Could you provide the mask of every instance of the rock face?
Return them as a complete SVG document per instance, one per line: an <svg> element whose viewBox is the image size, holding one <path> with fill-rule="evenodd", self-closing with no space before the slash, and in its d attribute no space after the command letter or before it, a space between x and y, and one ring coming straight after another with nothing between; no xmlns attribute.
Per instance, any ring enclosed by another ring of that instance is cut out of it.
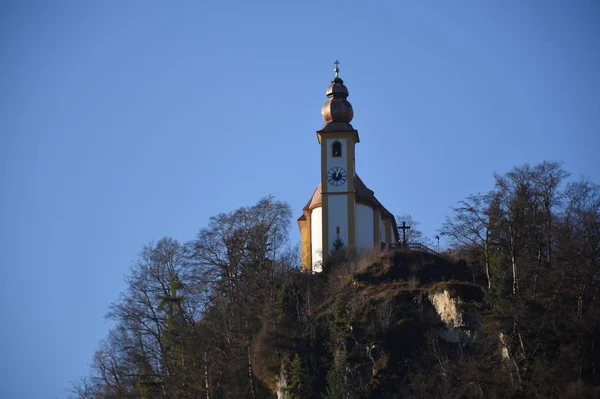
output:
<svg viewBox="0 0 600 399"><path fill-rule="evenodd" d="M457 343L463 345L471 343L475 336L474 323L467 323L465 315L465 305L459 296L453 297L447 288L442 290L428 295L428 297L432 305L433 305L445 326L440 332L440 338L449 343Z"/></svg>
<svg viewBox="0 0 600 399"><path fill-rule="evenodd" d="M285 389L288 387L287 382L287 374L286 369L284 365L282 365L280 371L279 376L277 379L276 385L277 389L276 390L276 394L278 399L287 399L291 398L289 392Z"/></svg>
<svg viewBox="0 0 600 399"><path fill-rule="evenodd" d="M500 344L501 354L503 360L509 360L510 358L509 350L510 344L507 337L504 333L500 332L498 336Z"/></svg>

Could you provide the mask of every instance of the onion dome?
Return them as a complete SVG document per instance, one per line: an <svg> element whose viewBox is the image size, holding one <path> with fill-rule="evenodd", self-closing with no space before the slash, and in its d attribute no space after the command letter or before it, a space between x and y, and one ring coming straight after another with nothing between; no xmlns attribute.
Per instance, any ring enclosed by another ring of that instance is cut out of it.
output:
<svg viewBox="0 0 600 399"><path fill-rule="evenodd" d="M349 123L353 118L353 109L351 104L347 100L349 93L343 81L339 76L338 60L335 63L336 66L334 70L335 76L330 85L326 90L326 94L328 98L322 108L321 113L324 121L327 124L334 122Z"/></svg>

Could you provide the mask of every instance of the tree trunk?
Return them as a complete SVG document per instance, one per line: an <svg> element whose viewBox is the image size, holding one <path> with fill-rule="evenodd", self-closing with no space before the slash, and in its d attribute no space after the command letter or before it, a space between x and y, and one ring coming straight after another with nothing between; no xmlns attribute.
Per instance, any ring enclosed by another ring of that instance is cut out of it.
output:
<svg viewBox="0 0 600 399"><path fill-rule="evenodd" d="M510 250L511 258L512 272L513 282L512 286L513 290L513 295L516 295L518 289L517 270L515 242L514 233L513 229L509 227L510 243Z"/></svg>
<svg viewBox="0 0 600 399"><path fill-rule="evenodd" d="M580 319L581 318L583 314L583 299L585 291L586 286L584 284L580 284L578 288L577 303L577 315Z"/></svg>
<svg viewBox="0 0 600 399"><path fill-rule="evenodd" d="M516 259L514 255L515 254L511 254L512 269L513 279L513 295L516 295L517 289L518 291L517 274L517 270Z"/></svg>
<svg viewBox="0 0 600 399"><path fill-rule="evenodd" d="M490 232L486 232L486 240L484 243L484 248L485 264L486 274L488 282L488 290L491 290L491 285L490 264L490 253L488 245L489 233Z"/></svg>
<svg viewBox="0 0 600 399"><path fill-rule="evenodd" d="M248 374L251 397L254 399L256 398L255 388L254 386L253 377L252 364L250 346L250 338L248 338L247 345L248 365Z"/></svg>
<svg viewBox="0 0 600 399"><path fill-rule="evenodd" d="M210 391L209 378L208 359L207 351L205 351L204 354L204 371L206 395L206 399L210 399Z"/></svg>

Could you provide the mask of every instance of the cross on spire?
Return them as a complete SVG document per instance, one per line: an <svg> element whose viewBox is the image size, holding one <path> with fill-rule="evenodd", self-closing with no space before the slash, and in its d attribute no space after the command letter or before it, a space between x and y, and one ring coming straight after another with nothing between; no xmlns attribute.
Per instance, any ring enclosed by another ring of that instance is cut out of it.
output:
<svg viewBox="0 0 600 399"><path fill-rule="evenodd" d="M335 68L334 70L335 74L335 78L338 78L339 76L339 66L340 62L337 60L333 63L335 64Z"/></svg>

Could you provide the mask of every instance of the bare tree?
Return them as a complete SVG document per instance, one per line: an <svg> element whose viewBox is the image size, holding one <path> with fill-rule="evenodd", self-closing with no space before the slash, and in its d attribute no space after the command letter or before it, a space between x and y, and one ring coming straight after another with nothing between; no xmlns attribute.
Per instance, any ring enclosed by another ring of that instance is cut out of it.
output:
<svg viewBox="0 0 600 399"><path fill-rule="evenodd" d="M492 235L494 218L490 216L491 208L490 204L494 197L489 194L484 195L478 194L468 196L466 199L459 202L457 207L453 208L453 214L451 218L447 217L441 229L441 234L450 238L452 247L473 253L476 260L481 261L484 266L485 272L487 279L488 289L492 288L492 281L490 267L492 252Z"/></svg>
<svg viewBox="0 0 600 399"><path fill-rule="evenodd" d="M277 275L288 267L290 257L286 247L290 223L291 211L289 204L267 196L252 206L239 208L231 213L222 213L210 219L208 227L201 229L196 238L186 244L186 270L192 281L197 281L199 286L208 286L212 300L210 312L203 318L203 323L212 333L212 342L219 351L213 352L212 372L214 381L229 381L226 394L231 396L248 395L253 398L257 395L251 351L252 339L262 325L261 315L264 304L275 300L274 282Z"/></svg>
<svg viewBox="0 0 600 399"><path fill-rule="evenodd" d="M527 164L514 168L503 176L495 174L495 187L493 194L499 213L499 237L501 242L509 251L513 279L512 290L515 295L519 289L519 279L528 278L532 280L532 284L528 284L530 291L529 295L535 295L539 274L544 266L550 263L553 245L552 241L553 223L555 211L560 204L561 195L558 189L560 184L569 174L563 170L559 162L544 162L533 167Z"/></svg>
<svg viewBox="0 0 600 399"><path fill-rule="evenodd" d="M541 232L544 237L545 245L544 251L545 253L545 259L548 265L550 264L553 250L554 215L561 203L563 194L559 189L561 184L570 174L563 169L561 163L544 161L533 168L535 175L535 186L536 194L542 213Z"/></svg>
<svg viewBox="0 0 600 399"><path fill-rule="evenodd" d="M138 261L127 278L128 289L117 302L111 305L111 309L107 316L117 322L117 328L110 333L109 339L96 354L94 363L96 371L104 380L106 386L120 387L122 383L117 383L119 375L113 365L123 365L126 369L125 373L127 382L134 378L135 384L127 388L128 392L144 391L157 392L172 397L177 397L182 390L193 391L198 384L190 378L193 374L189 340L195 336L195 319L202 311L203 304L199 299L203 295L191 293L191 288L199 289L198 285L188 284L184 270L183 247L176 241L170 238L165 238L143 247Z"/></svg>

